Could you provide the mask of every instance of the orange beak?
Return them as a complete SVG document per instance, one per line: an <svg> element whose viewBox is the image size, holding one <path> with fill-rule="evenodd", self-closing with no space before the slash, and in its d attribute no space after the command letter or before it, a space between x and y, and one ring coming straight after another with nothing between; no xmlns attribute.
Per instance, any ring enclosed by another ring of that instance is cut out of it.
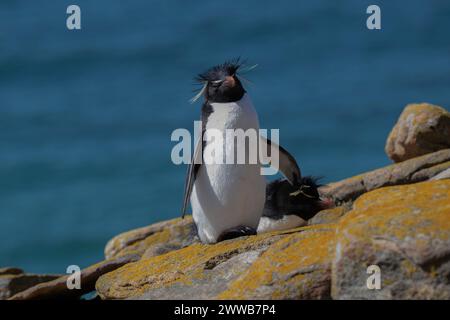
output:
<svg viewBox="0 0 450 320"><path fill-rule="evenodd" d="M232 88L236 85L236 82L233 76L226 76L224 82L224 83L227 87Z"/></svg>

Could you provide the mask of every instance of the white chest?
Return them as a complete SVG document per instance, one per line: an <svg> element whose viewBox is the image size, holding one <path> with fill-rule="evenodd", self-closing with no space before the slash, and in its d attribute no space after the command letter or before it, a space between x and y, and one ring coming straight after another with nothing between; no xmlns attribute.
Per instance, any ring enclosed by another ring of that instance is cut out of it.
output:
<svg viewBox="0 0 450 320"><path fill-rule="evenodd" d="M204 155L205 164L221 164L225 163L230 164L242 163L249 159L250 145L257 145L257 138L259 135L259 123L257 114L249 97L245 94L240 101L228 103L211 103L213 111L209 116L205 127L206 131L204 137L205 142ZM253 165L256 161L254 158ZM249 137L247 141L245 137Z"/></svg>
<svg viewBox="0 0 450 320"><path fill-rule="evenodd" d="M253 105L248 95L245 93L241 100L236 102L224 103L211 103L213 111L208 118L206 129L216 129L220 130L231 129L259 129L259 124L257 114Z"/></svg>

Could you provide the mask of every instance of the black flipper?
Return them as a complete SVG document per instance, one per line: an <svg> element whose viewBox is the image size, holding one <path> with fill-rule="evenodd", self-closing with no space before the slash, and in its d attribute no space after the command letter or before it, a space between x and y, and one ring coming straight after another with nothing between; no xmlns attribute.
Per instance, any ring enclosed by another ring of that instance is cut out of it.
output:
<svg viewBox="0 0 450 320"><path fill-rule="evenodd" d="M257 232L254 228L246 226L241 226L233 228L232 228L225 231L218 237L217 242L221 242L222 241L236 238L244 236L255 235L257 234Z"/></svg>
<svg viewBox="0 0 450 320"><path fill-rule="evenodd" d="M301 179L301 172L299 167L295 159L287 150L268 139L260 135L261 142L260 146L264 148L265 147L271 152L266 152L267 155L270 156L274 150L278 149L279 158L279 162L278 169L289 182L292 185L298 185Z"/></svg>
<svg viewBox="0 0 450 320"><path fill-rule="evenodd" d="M191 161L191 162L188 166L185 183L184 192L184 196L182 210L182 219L185 216L188 205L192 191L196 176L196 174L200 168L201 165L199 160L201 156L201 150L202 142L203 141L199 140L196 145Z"/></svg>
<svg viewBox="0 0 450 320"><path fill-rule="evenodd" d="M194 152L191 159L191 162L188 166L185 183L184 192L184 196L182 210L182 218L184 218L188 205L196 177L199 170L203 161L203 157L202 150L206 147L206 143L203 139L209 115L213 112L212 106L206 101L202 106L201 118L202 124L202 131L201 136L197 142L195 148Z"/></svg>

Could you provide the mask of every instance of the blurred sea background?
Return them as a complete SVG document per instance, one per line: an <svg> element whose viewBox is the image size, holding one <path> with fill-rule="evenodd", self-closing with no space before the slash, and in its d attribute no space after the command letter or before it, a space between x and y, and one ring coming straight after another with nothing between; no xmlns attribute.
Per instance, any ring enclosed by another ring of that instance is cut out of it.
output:
<svg viewBox="0 0 450 320"><path fill-rule="evenodd" d="M193 129L193 121L199 117L200 103L191 105L187 102L193 95L193 76L212 65L237 56L247 57L250 64L258 63L258 67L245 76L255 83L247 88L259 113L262 128L280 128L280 141L297 159L304 174L324 176L323 182L335 181L389 164L384 148L385 139L406 103L424 101L450 108L450 1L409 1L272 1L109 1L105 0L47 1L2 0L0 8L0 266L19 266L30 272L64 273L68 265L75 264L84 267L102 259L106 241L121 232L179 216L186 167L171 163L171 132L177 128ZM71 4L80 5L82 14L82 31L69 31L66 27L66 7ZM371 4L379 4L382 15L382 30L371 31L366 28L366 8Z"/></svg>

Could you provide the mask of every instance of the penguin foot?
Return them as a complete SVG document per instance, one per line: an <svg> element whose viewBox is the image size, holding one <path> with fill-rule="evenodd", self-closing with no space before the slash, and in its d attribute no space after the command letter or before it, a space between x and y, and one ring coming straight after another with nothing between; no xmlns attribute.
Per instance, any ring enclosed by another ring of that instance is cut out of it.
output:
<svg viewBox="0 0 450 320"><path fill-rule="evenodd" d="M256 229L251 227L245 226L240 226L226 230L218 237L217 242L222 242L220 241L228 240L244 236L254 235L258 234L257 233Z"/></svg>

